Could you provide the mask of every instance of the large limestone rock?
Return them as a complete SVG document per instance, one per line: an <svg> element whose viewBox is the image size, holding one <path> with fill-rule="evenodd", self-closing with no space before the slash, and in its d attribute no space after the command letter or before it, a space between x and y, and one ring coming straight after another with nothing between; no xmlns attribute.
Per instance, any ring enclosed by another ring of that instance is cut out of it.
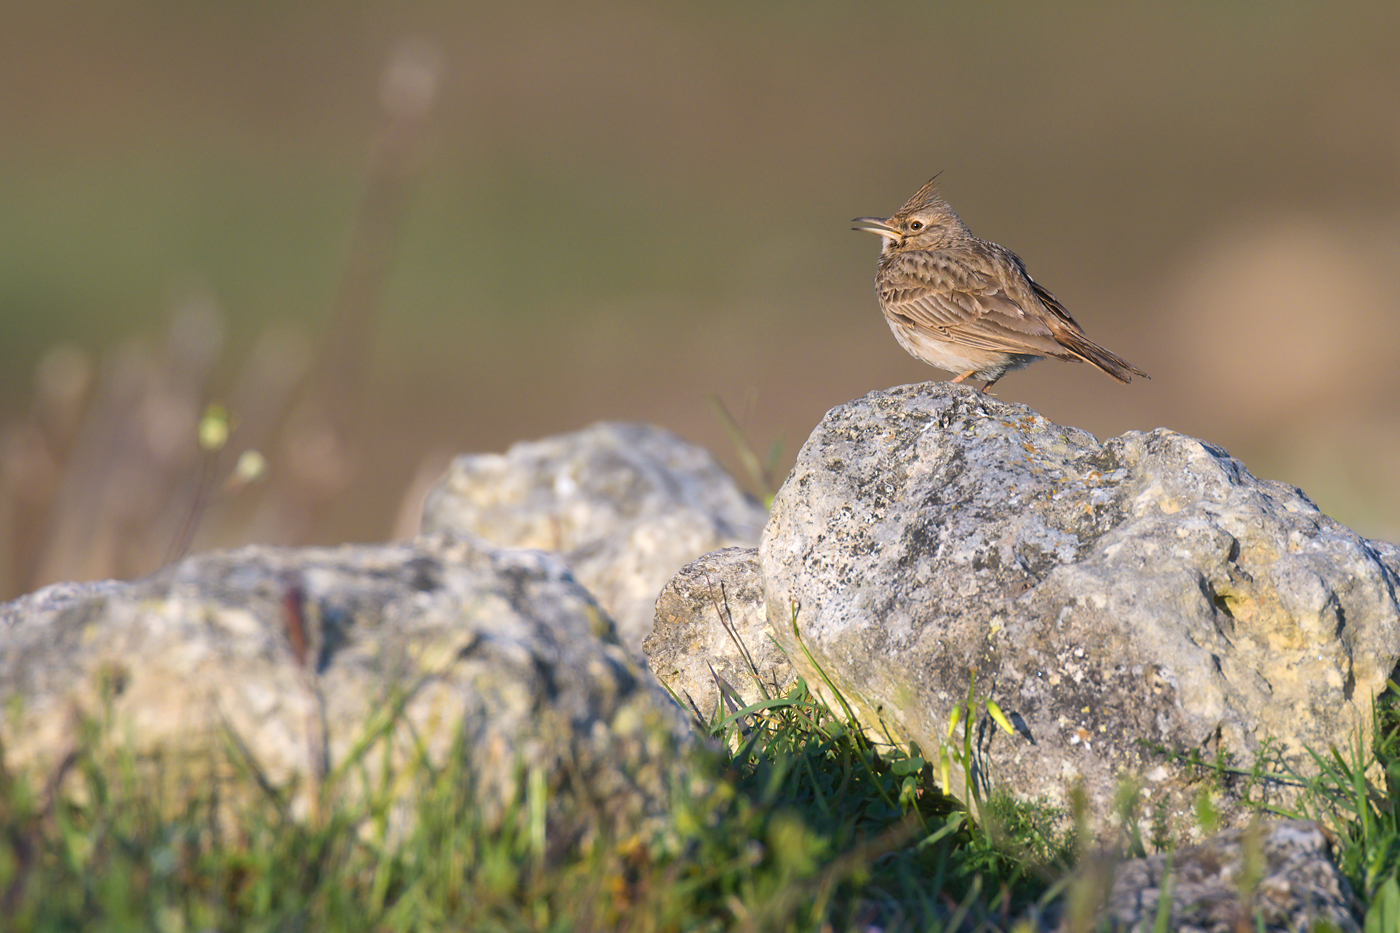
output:
<svg viewBox="0 0 1400 933"><path fill-rule="evenodd" d="M1320 512L1297 488L1257 479L1219 448L1169 431L1133 432L1101 443L1085 432L1052 424L1031 410L952 384L925 384L878 392L832 410L808 440L773 506L760 550L769 624L810 684L821 684L792 635L788 619L796 601L801 639L870 728L918 741L929 755L943 746L952 707L966 697L973 674L980 699L993 698L1017 728L1010 736L978 719L974 778L1020 795L1064 803L1073 784L1083 783L1093 814L1105 821L1125 775L1142 781L1140 804L1179 830L1190 830L1196 774L1161 757L1153 745L1249 766L1268 739L1288 763L1306 769L1305 748L1347 747L1369 722L1370 704L1400 659L1396 548L1359 537ZM955 792L967 777L954 767Z"/></svg>
<svg viewBox="0 0 1400 933"><path fill-rule="evenodd" d="M743 492L710 453L658 428L642 424L600 423L576 433L515 445L505 454L464 455L455 459L447 475L430 491L424 506L422 531L458 531L478 535L502 546L544 549L562 554L582 582L615 619L623 642L637 651L650 630L656 598L664 584L686 563L717 548L756 545L767 514L758 502Z"/></svg>
<svg viewBox="0 0 1400 933"><path fill-rule="evenodd" d="M440 767L460 733L488 815L519 791L520 773L542 778L551 806L565 807L581 796L605 818L632 827L665 810L679 752L692 741L687 721L616 637L609 619L558 558L538 552L500 550L438 534L405 544L301 549L254 547L190 557L138 582L56 585L0 607L0 737L7 767L48 778L79 740L83 719L109 722L110 738L146 761L159 756L176 776L227 775L227 735L303 815L313 807L319 782L336 771L366 738L372 739L364 768L350 768L346 793L375 793L380 779L396 781L421 748ZM382 772L386 743L394 768Z"/></svg>

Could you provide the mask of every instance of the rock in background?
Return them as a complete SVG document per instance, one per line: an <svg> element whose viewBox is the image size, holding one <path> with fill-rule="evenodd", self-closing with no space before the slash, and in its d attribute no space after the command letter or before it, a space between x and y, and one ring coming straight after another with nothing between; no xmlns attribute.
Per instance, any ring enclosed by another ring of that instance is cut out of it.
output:
<svg viewBox="0 0 1400 933"><path fill-rule="evenodd" d="M455 459L447 475L430 491L424 506L422 531L456 531L474 534L505 547L536 548L560 553L583 583L616 620L622 641L638 652L651 627L656 599L663 586L686 563L717 548L755 546L767 516L761 504L743 492L708 451L687 443L668 432L645 424L601 423L575 433L515 445L505 454L464 455Z"/></svg>
<svg viewBox="0 0 1400 933"><path fill-rule="evenodd" d="M1133 933L1157 931L1162 899L1168 900L1166 929L1183 933L1234 933L1260 930L1270 933L1328 929L1341 933L1361 933L1356 918L1359 906L1350 885L1331 859L1327 838L1315 822L1296 820L1274 820L1219 833L1202 844L1120 863L1114 857L1089 859L1079 868L1079 877L1089 882L1110 880L1106 902L1089 920L1067 916L1053 927L1060 933L1086 929Z"/></svg>
<svg viewBox="0 0 1400 933"><path fill-rule="evenodd" d="M602 829L621 822L631 832L665 811L681 751L693 741L684 717L615 637L612 623L559 558L536 551L500 550L439 534L406 544L298 549L255 547L190 557L138 582L53 585L0 608L0 734L7 767L48 778L76 745L84 717L111 723L111 739L143 760L162 759L165 771L198 781L227 774L226 733L275 787L285 789L295 815L313 807L318 784L388 717L392 724L370 754L371 765L350 772L369 782L392 776L423 749L440 766L461 734L487 816L518 794L521 773L535 775L552 808L582 798ZM392 748L393 769L382 773L384 741Z"/></svg>
<svg viewBox="0 0 1400 933"><path fill-rule="evenodd" d="M823 682L806 664L788 623L795 600L803 642L871 730L917 740L929 755L941 746L953 706L965 697L974 673L979 696L993 698L1018 727L1014 736L977 721L975 780L1066 806L1070 787L1082 782L1095 817L1107 821L1120 780L1134 774L1144 781L1141 803L1176 830L1191 830L1195 775L1156 754L1149 745L1227 759L1247 768L1269 738L1288 763L1307 768L1303 748L1348 747L1369 723L1371 703L1400 659L1396 548L1364 540L1324 515L1296 488L1257 479L1222 450L1164 429L1099 441L1084 432L1050 423L1031 410L952 384L925 384L878 392L832 410L810 437L774 503L760 550L769 624L810 685Z"/></svg>
<svg viewBox="0 0 1400 933"><path fill-rule="evenodd" d="M702 722L710 722L721 707L726 711L785 694L797 677L785 653L777 645L769 628L757 549L732 548L710 553L686 565L664 588L656 604L654 628L643 644L647 663L658 679L678 696ZM731 702L721 704L721 686Z"/></svg>

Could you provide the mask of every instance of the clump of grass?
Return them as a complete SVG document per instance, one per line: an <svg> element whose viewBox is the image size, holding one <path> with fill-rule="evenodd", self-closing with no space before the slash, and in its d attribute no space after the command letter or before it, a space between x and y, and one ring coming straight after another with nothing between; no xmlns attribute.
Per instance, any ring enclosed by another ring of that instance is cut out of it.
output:
<svg viewBox="0 0 1400 933"><path fill-rule="evenodd" d="M938 766L915 745L875 744L799 684L787 694L729 712L708 725L720 742L677 766L711 777L676 789L668 821L650 834L598 836L587 805L542 807L537 776L520 767L515 797L488 821L478 800L476 775L462 746L438 765L422 756L377 796L338 794L334 782L351 769L333 769L314 819L295 819L262 774L244 772L247 788L150 778L151 762L138 763L103 741L101 723L88 723L71 759L41 787L0 765L0 911L11 930L339 930L371 933L449 929L516 931L824 930L875 927L883 930L1010 931L1060 897L1088 899L1070 912L1090 923L1100 894L1064 884L1078 847L1056 808L993 793L972 814L943 792ZM1337 838L1340 864L1369 908L1374 930L1400 917L1400 807L1394 801L1400 754L1393 710L1383 706L1370 754L1320 754L1297 815L1319 819Z"/></svg>
<svg viewBox="0 0 1400 933"><path fill-rule="evenodd" d="M42 788L0 766L0 909L14 930L210 929L392 931L458 928L481 930L822 930L859 922L889 929L955 929L1010 919L1043 889L1031 850L988 848L955 802L941 794L934 770L915 748L875 747L799 685L787 696L742 710L714 724L717 734L736 741L725 752L703 751L687 766L710 770L709 791L677 794L666 830L629 838L589 836L587 805L543 818L530 775L522 768L503 817L488 824L478 803L475 777L462 747L439 766L422 757L390 792L367 799L322 788L328 804L308 820L289 816L284 794L245 760L240 787L150 778L151 762L137 762L104 743L101 723L89 722L71 761ZM383 830L407 802L413 817L402 834Z"/></svg>
<svg viewBox="0 0 1400 933"><path fill-rule="evenodd" d="M1297 805L1289 809L1274 808L1282 815L1316 820L1330 831L1338 866L1368 909L1365 930L1400 930L1400 688L1391 680L1387 690L1373 705L1370 747L1359 734L1346 753L1331 744L1325 754L1311 749L1306 750L1317 774L1305 778L1290 770L1287 776L1305 787Z"/></svg>
<svg viewBox="0 0 1400 933"><path fill-rule="evenodd" d="M760 457L739 421L735 419L719 395L710 395L708 399L717 418L729 436L736 456L748 476L755 494L762 500L766 509L770 509L781 482L778 465L782 455L782 448L779 440L775 439L764 456Z"/></svg>

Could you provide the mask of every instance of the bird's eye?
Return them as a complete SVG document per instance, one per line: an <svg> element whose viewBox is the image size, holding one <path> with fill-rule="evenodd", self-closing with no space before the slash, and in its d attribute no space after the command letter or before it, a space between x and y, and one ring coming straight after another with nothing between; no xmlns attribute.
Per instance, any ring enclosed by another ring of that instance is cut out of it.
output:
<svg viewBox="0 0 1400 933"><path fill-rule="evenodd" d="M908 228L912 231L917 231L923 229L924 225L923 221L913 220L908 224Z"/></svg>

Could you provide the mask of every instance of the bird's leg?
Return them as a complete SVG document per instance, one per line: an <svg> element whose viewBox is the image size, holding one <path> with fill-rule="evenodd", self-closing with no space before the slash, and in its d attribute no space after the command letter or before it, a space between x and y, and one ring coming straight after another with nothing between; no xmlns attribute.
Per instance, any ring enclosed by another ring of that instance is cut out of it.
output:
<svg viewBox="0 0 1400 933"><path fill-rule="evenodd" d="M976 370L969 370L948 381L954 384L960 384L970 377L975 376ZM980 391L985 394L988 390L1001 376L997 376L984 384Z"/></svg>
<svg viewBox="0 0 1400 933"><path fill-rule="evenodd" d="M987 394L989 390L1002 376L998 376L988 381L982 386L981 391L983 394Z"/></svg>

